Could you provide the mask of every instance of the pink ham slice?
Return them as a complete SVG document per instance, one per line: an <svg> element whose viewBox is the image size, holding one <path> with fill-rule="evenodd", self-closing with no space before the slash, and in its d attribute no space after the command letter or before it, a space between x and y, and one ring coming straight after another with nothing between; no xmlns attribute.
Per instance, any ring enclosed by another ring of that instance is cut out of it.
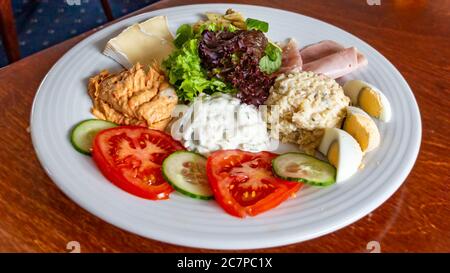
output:
<svg viewBox="0 0 450 273"><path fill-rule="evenodd" d="M296 69L302 69L302 57L301 57L299 49L295 40L293 39L289 39L288 43L283 46L282 47L282 64L279 70L278 69L278 73L282 73L290 71Z"/></svg>
<svg viewBox="0 0 450 273"><path fill-rule="evenodd" d="M306 71L314 71L312 72L323 74L333 79L341 77L353 71L358 68L357 53L356 48L352 47L327 56L321 58L310 62L303 65L303 70Z"/></svg>
<svg viewBox="0 0 450 273"><path fill-rule="evenodd" d="M302 59L304 63L308 63L338 52L344 50L344 47L336 42L329 40L325 40L320 42L306 46L300 50L300 52Z"/></svg>
<svg viewBox="0 0 450 273"><path fill-rule="evenodd" d="M300 50L300 54L303 61L302 69L305 71L311 71L323 74L331 78L338 78L350 73L359 68L368 64L367 59L353 47L349 48L345 48L341 45L333 41L326 40L305 47Z"/></svg>
<svg viewBox="0 0 450 273"><path fill-rule="evenodd" d="M361 67L368 65L368 61L366 57L361 53L358 50L357 54L357 58L358 68Z"/></svg>

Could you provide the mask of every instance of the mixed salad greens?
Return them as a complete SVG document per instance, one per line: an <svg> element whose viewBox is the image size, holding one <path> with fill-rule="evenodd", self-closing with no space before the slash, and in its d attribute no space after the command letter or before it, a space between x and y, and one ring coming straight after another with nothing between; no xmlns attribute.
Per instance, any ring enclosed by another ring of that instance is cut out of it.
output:
<svg viewBox="0 0 450 273"><path fill-rule="evenodd" d="M274 43L270 42L264 34L270 29L267 22L249 18L244 21L240 20L230 21L224 19L226 15L222 18L214 17L207 21L193 25L183 24L178 28L174 42L177 49L163 62L163 67L166 71L171 84L175 86L180 100L190 102L202 92L209 94L216 92L236 94L245 103L256 105L262 104L267 97L269 92L268 88L272 85L276 71L280 68L282 59L282 49Z"/></svg>
<svg viewBox="0 0 450 273"><path fill-rule="evenodd" d="M231 85L224 82L217 78L207 78L207 72L201 65L201 60L198 53L198 38L193 38L193 36L187 36L192 29L185 27L175 41L178 49L163 62L164 67L168 73L169 82L177 88L177 92L178 98L182 101L192 101L198 94L203 92L210 93L218 92L227 93L232 93L236 92Z"/></svg>

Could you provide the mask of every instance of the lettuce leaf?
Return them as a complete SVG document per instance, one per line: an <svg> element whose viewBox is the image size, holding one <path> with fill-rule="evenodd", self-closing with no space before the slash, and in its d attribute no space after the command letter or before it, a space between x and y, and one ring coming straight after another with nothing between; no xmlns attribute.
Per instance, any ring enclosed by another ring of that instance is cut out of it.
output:
<svg viewBox="0 0 450 273"><path fill-rule="evenodd" d="M270 42L271 43L268 43L265 49L265 56L264 56L260 59L259 64L260 70L268 74L270 74L276 71L280 68L282 61L282 49L274 43Z"/></svg>
<svg viewBox="0 0 450 273"><path fill-rule="evenodd" d="M192 26L188 24L183 24L178 28L176 33L176 37L174 41L174 45L178 48L182 48L180 47L187 41L193 38L194 34L194 32Z"/></svg>
<svg viewBox="0 0 450 273"><path fill-rule="evenodd" d="M213 32L224 30L224 29L223 25L220 25L216 23L212 22L206 22L208 23L203 23L199 28L197 32L197 35L200 36L204 30L215 31Z"/></svg>
<svg viewBox="0 0 450 273"><path fill-rule="evenodd" d="M174 41L174 45L178 48L182 48L180 47L189 40L193 39L194 38L200 38L202 32L205 30L215 31L224 30L224 27L217 24L215 23L209 22L203 24L195 31L193 27L189 24L184 24L180 26L177 30L176 35L176 37Z"/></svg>
<svg viewBox="0 0 450 273"><path fill-rule="evenodd" d="M163 63L163 67L166 71L170 83L176 87L176 91L178 96L181 101L191 101L201 93L203 92L210 93L218 92L227 93L233 93L237 91L230 85L225 83L219 79L214 77L209 79L207 76L207 72L201 67L201 60L198 53L198 38L193 38L183 43L180 48L175 50Z"/></svg>
<svg viewBox="0 0 450 273"><path fill-rule="evenodd" d="M266 22L255 19L249 18L247 18L246 21L247 29L250 30L254 29L255 30L259 30L263 32L268 32L269 26L270 25Z"/></svg>

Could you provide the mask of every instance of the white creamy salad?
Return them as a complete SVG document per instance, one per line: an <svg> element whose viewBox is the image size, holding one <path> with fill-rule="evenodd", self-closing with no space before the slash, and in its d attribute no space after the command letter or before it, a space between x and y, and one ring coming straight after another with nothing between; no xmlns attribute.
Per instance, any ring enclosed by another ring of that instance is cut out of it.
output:
<svg viewBox="0 0 450 273"><path fill-rule="evenodd" d="M257 152L270 149L270 140L265 123L256 107L245 104L241 104L239 99L223 93L217 93L210 96L206 95L199 96L193 103L191 103L181 118L176 121L172 126L171 131L172 136L181 142L189 150L198 152L204 154L208 154L216 150L231 149L239 149L252 152Z"/></svg>

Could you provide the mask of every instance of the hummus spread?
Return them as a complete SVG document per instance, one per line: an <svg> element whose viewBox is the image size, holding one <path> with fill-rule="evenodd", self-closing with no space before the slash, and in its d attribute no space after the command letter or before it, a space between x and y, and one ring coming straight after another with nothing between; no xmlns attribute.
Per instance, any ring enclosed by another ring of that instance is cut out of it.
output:
<svg viewBox="0 0 450 273"><path fill-rule="evenodd" d="M97 118L110 121L122 125L136 125L147 126L154 129L164 130L170 121L172 112L178 101L175 91L168 83L162 73L156 67L149 67L147 71L138 63L129 70L124 70L116 74L110 73L106 70L91 78L88 85L88 92L93 102L92 112Z"/></svg>

